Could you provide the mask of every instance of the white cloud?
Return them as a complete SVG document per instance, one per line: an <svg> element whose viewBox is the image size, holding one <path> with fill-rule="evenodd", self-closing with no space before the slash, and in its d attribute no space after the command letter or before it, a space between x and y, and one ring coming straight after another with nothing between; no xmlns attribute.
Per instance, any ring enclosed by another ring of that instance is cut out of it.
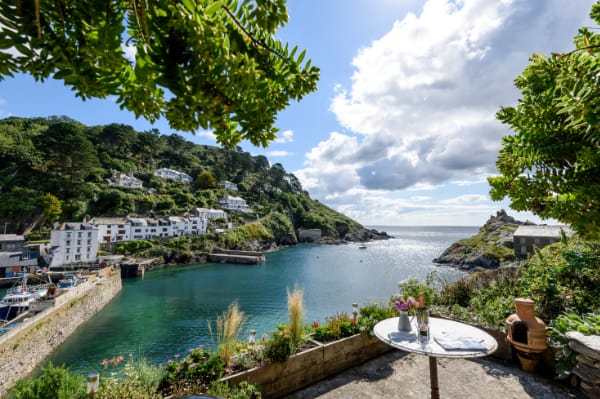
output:
<svg viewBox="0 0 600 399"><path fill-rule="evenodd" d="M123 43L121 46L123 52L125 57L129 60L133 62L135 62L135 61L137 50L136 46L131 45L127 45L127 43Z"/></svg>
<svg viewBox="0 0 600 399"><path fill-rule="evenodd" d="M302 183L316 198L330 198L336 208L362 220L370 215L381 220L380 214L398 213L398 209L413 209L418 200L394 202L386 209L386 193L370 198L356 196L356 189L373 190L390 193L428 189L434 191L443 186L463 187L482 183L486 176L496 173L495 164L502 136L511 132L494 118L500 106L514 104L519 96L512 82L523 70L531 53L538 52L563 51L572 48L572 38L579 27L587 24L589 10L594 0L571 3L566 8L561 0L506 0L500 1L478 0L427 0L419 15L409 13L402 20L396 21L389 32L359 51L352 61L354 70L349 87L336 83L330 108L346 133L334 132L306 154L305 168L296 172ZM499 206L487 200L487 195L464 195L450 198L438 203L441 211L426 210L444 220L447 206L469 206L468 210L455 211L455 215L474 213L495 213Z"/></svg>
<svg viewBox="0 0 600 399"><path fill-rule="evenodd" d="M467 204L480 203L489 202L489 197L484 195L474 194L467 195L463 195L456 197L443 200L440 201L440 204L451 205L460 205Z"/></svg>
<svg viewBox="0 0 600 399"><path fill-rule="evenodd" d="M288 151L280 150L276 150L272 151L269 151L267 154L268 156L273 157L287 157L293 155L293 153Z"/></svg>
<svg viewBox="0 0 600 399"><path fill-rule="evenodd" d="M276 143L282 144L292 142L295 140L293 138L294 134L292 130L286 130L282 132L281 132L275 140L272 140Z"/></svg>

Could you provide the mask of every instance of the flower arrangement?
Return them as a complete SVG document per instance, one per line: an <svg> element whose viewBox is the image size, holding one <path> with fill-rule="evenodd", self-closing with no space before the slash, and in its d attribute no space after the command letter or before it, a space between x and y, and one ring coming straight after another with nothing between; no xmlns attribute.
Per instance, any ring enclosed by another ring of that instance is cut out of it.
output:
<svg viewBox="0 0 600 399"><path fill-rule="evenodd" d="M417 302L413 297L409 297L405 300L401 298L400 298L394 301L393 304L396 309L401 312L403 311L407 311L408 312L414 310L417 306Z"/></svg>

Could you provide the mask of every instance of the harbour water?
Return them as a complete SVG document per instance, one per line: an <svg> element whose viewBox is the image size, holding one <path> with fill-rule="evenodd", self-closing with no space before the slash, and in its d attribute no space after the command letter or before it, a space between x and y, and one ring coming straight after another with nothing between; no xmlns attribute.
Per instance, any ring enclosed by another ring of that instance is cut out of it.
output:
<svg viewBox="0 0 600 399"><path fill-rule="evenodd" d="M477 232L478 227L374 227L392 234L393 239L367 243L367 249L359 249L358 244L336 245L302 245L268 253L265 265L206 264L181 266L148 272L143 279L124 280L122 292L100 312L78 329L48 360L56 364L68 364L73 370L83 373L101 370L101 361L121 355L143 357L156 364L165 363L168 359L185 355L189 349L201 346L214 347L208 326L235 300L246 315L243 335L250 329L257 329L257 335L268 334L280 323L287 321L287 292L296 286L304 290L305 321L321 320L338 312L351 313L351 303L385 302L398 291L398 281L412 277L422 280L434 270L440 279L451 281L458 279L463 274L452 268L434 265L431 261L451 244L459 239L471 236Z"/></svg>

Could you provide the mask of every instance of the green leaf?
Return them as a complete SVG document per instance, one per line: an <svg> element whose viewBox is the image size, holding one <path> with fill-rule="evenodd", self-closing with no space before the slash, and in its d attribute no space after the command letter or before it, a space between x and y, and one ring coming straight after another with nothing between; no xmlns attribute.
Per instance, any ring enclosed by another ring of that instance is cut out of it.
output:
<svg viewBox="0 0 600 399"><path fill-rule="evenodd" d="M214 1L206 8L205 13L209 16L213 16L220 7L221 9L222 4L222 1Z"/></svg>
<svg viewBox="0 0 600 399"><path fill-rule="evenodd" d="M186 9L192 13L194 13L196 10L196 5L194 0L181 0L182 3Z"/></svg>
<svg viewBox="0 0 600 399"><path fill-rule="evenodd" d="M297 60L297 63L300 64L301 64L306 54L306 50L303 50L300 54Z"/></svg>

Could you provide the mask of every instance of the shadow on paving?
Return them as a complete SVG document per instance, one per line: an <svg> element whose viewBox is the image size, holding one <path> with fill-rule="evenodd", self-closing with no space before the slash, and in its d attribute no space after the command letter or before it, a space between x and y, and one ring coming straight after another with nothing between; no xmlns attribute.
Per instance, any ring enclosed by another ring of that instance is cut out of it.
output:
<svg viewBox="0 0 600 399"><path fill-rule="evenodd" d="M350 399L359 398L382 399L394 398L413 399L430 399L430 387L428 357L422 355L410 354L400 351L392 351L358 366L335 375L285 397L287 399L307 399L311 398L332 399ZM490 358L482 359L438 359L438 373L440 393L441 398L477 399L482 398L523 399L531 398L538 399L561 399L584 398L579 392L570 389L561 383L533 374L522 371L517 364L505 365Z"/></svg>

